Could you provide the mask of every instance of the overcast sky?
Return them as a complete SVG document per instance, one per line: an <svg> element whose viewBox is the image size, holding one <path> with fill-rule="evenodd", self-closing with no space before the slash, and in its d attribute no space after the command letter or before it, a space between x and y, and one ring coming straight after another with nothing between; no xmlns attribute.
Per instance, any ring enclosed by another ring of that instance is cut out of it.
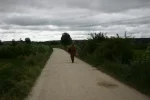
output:
<svg viewBox="0 0 150 100"><path fill-rule="evenodd" d="M6 41L14 39L19 40L20 38L24 39L25 37L29 37L33 40L36 41L59 40L63 32L68 32L73 39L86 39L88 34L91 32L97 32L99 31L107 33L108 36L112 36L116 34L123 35L127 31L129 35L137 37L150 37L150 14L149 16L150 11L150 0L0 0L0 38L2 41ZM132 19L136 19L137 18L141 18L141 19L125 21L121 22L109 23L116 21ZM142 17L148 16L146 19Z"/></svg>

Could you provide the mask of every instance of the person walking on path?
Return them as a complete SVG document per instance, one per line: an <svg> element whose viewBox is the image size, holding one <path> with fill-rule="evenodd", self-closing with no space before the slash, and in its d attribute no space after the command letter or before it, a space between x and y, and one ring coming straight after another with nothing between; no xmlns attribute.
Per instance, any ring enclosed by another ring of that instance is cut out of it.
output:
<svg viewBox="0 0 150 100"><path fill-rule="evenodd" d="M71 58L73 64L74 62L74 58L76 55L76 48L74 44L72 44L70 48L68 50L69 54L70 52L70 56Z"/></svg>

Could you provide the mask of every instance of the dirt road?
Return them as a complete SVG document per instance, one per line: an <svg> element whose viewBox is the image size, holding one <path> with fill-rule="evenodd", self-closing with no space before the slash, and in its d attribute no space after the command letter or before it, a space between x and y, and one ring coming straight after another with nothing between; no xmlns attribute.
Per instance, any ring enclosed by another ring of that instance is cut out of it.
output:
<svg viewBox="0 0 150 100"><path fill-rule="evenodd" d="M75 63L73 64L71 63L69 55L64 51L59 49L54 49L54 51L42 72L33 89L27 100L150 100L150 98L145 96L135 90L130 88L119 82L107 75L99 71L92 67L88 64L78 59L75 59Z"/></svg>

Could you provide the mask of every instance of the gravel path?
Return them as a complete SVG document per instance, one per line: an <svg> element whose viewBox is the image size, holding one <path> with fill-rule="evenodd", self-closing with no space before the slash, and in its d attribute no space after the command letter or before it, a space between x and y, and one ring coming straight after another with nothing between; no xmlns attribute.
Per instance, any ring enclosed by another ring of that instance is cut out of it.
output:
<svg viewBox="0 0 150 100"><path fill-rule="evenodd" d="M109 76L104 73L103 73L92 67L88 64L76 58L75 63L71 64L70 56L64 51L60 49L54 49L54 51L47 63L41 74L41 75L38 79L30 94L27 98L27 100L150 100L150 98L140 93L133 89L132 89Z"/></svg>

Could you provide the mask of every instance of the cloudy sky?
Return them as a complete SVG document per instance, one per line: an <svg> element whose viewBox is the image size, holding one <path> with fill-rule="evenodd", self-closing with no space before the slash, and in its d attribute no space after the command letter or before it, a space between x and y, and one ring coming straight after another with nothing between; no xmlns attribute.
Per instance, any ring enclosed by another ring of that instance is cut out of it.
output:
<svg viewBox="0 0 150 100"><path fill-rule="evenodd" d="M0 0L0 38L2 41L6 41L14 39L19 40L20 38L24 39L25 37L29 37L33 40L36 41L59 40L63 32L68 32L73 39L86 39L90 32L99 32L99 31L107 33L108 36L112 36L117 33L122 36L127 30L128 35L131 35L137 37L150 37L150 0Z"/></svg>

